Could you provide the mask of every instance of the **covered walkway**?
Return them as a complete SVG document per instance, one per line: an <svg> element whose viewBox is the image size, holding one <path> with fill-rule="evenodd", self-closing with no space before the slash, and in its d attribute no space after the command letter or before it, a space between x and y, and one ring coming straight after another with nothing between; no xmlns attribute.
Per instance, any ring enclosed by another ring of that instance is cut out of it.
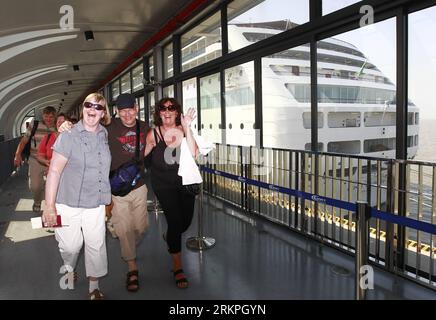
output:
<svg viewBox="0 0 436 320"><path fill-rule="evenodd" d="M136 293L128 293L125 288L125 265L120 256L119 243L107 232L107 244L109 264L109 274L100 282L107 299L182 300L277 300L306 299L332 299L349 300L354 299L354 261L352 257L255 216L248 216L221 201L205 196L204 211L204 234L216 238L216 246L209 250L197 252L184 249L185 269L190 281L190 288L183 290L176 288L170 272L170 259L161 235L165 229L165 220L162 214L149 213L150 227L139 248L138 264L140 268L140 290ZM29 219L36 215L31 211L32 201L26 183L26 168L24 167L3 184L0 196L0 299L65 299L70 300L87 299L88 283L85 279L83 253L79 260L78 267L79 279L74 290L62 290L59 285L61 260L53 234L44 231L31 229ZM375 289L368 292L368 299L436 299L436 292L405 279L375 268ZM185 235L194 237L197 233L197 216Z"/></svg>

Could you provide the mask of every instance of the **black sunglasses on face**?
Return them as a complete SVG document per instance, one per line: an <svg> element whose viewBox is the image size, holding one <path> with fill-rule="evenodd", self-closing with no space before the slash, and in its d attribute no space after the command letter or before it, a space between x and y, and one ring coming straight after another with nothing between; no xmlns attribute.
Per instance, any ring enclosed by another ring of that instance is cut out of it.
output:
<svg viewBox="0 0 436 320"><path fill-rule="evenodd" d="M161 106L159 110L162 112L165 111L170 111L170 112L178 110L176 109L178 108L174 105L170 105L168 106Z"/></svg>
<svg viewBox="0 0 436 320"><path fill-rule="evenodd" d="M89 102L84 102L83 105L86 108L93 108L99 111L101 111L105 109L105 107L103 105L99 104L97 104Z"/></svg>

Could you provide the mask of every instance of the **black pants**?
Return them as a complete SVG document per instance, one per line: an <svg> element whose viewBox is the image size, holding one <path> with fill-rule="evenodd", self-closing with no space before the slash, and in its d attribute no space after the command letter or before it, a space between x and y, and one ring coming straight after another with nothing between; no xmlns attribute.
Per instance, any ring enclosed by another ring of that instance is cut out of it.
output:
<svg viewBox="0 0 436 320"><path fill-rule="evenodd" d="M167 189L158 189L154 191L166 217L167 225L166 239L170 253L177 253L181 251L181 236L189 227L191 223L193 215L195 202L195 196L185 193L179 188L169 188Z"/></svg>

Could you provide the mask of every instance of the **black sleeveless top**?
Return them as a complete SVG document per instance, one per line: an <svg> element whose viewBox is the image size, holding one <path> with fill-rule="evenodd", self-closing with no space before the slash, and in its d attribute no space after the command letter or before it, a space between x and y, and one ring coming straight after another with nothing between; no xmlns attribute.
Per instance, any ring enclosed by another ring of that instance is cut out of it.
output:
<svg viewBox="0 0 436 320"><path fill-rule="evenodd" d="M158 140L158 135L156 129L153 129L154 136L156 143L151 155L151 181L153 190L160 189L177 188L182 186L182 177L178 175L180 152L180 146L176 148L171 148L166 145L161 132L160 127L158 127L160 135Z"/></svg>

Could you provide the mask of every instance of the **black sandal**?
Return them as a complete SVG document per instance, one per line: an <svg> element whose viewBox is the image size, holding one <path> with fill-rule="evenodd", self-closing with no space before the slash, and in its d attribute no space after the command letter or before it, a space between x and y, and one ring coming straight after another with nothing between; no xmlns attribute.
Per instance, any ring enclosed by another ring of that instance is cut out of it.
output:
<svg viewBox="0 0 436 320"><path fill-rule="evenodd" d="M188 281L186 277L184 276L178 279L175 277L179 274L184 274L184 273L183 269L179 269L175 271L173 271L173 274L175 279L176 285L179 289L183 289L188 288ZM184 286L180 284L182 284L187 284Z"/></svg>
<svg viewBox="0 0 436 320"><path fill-rule="evenodd" d="M138 291L139 287L139 280L138 270L134 270L127 273L126 285L126 289L131 292L135 292ZM135 276L136 276L136 279L130 279ZM133 289L132 287L133 285Z"/></svg>

